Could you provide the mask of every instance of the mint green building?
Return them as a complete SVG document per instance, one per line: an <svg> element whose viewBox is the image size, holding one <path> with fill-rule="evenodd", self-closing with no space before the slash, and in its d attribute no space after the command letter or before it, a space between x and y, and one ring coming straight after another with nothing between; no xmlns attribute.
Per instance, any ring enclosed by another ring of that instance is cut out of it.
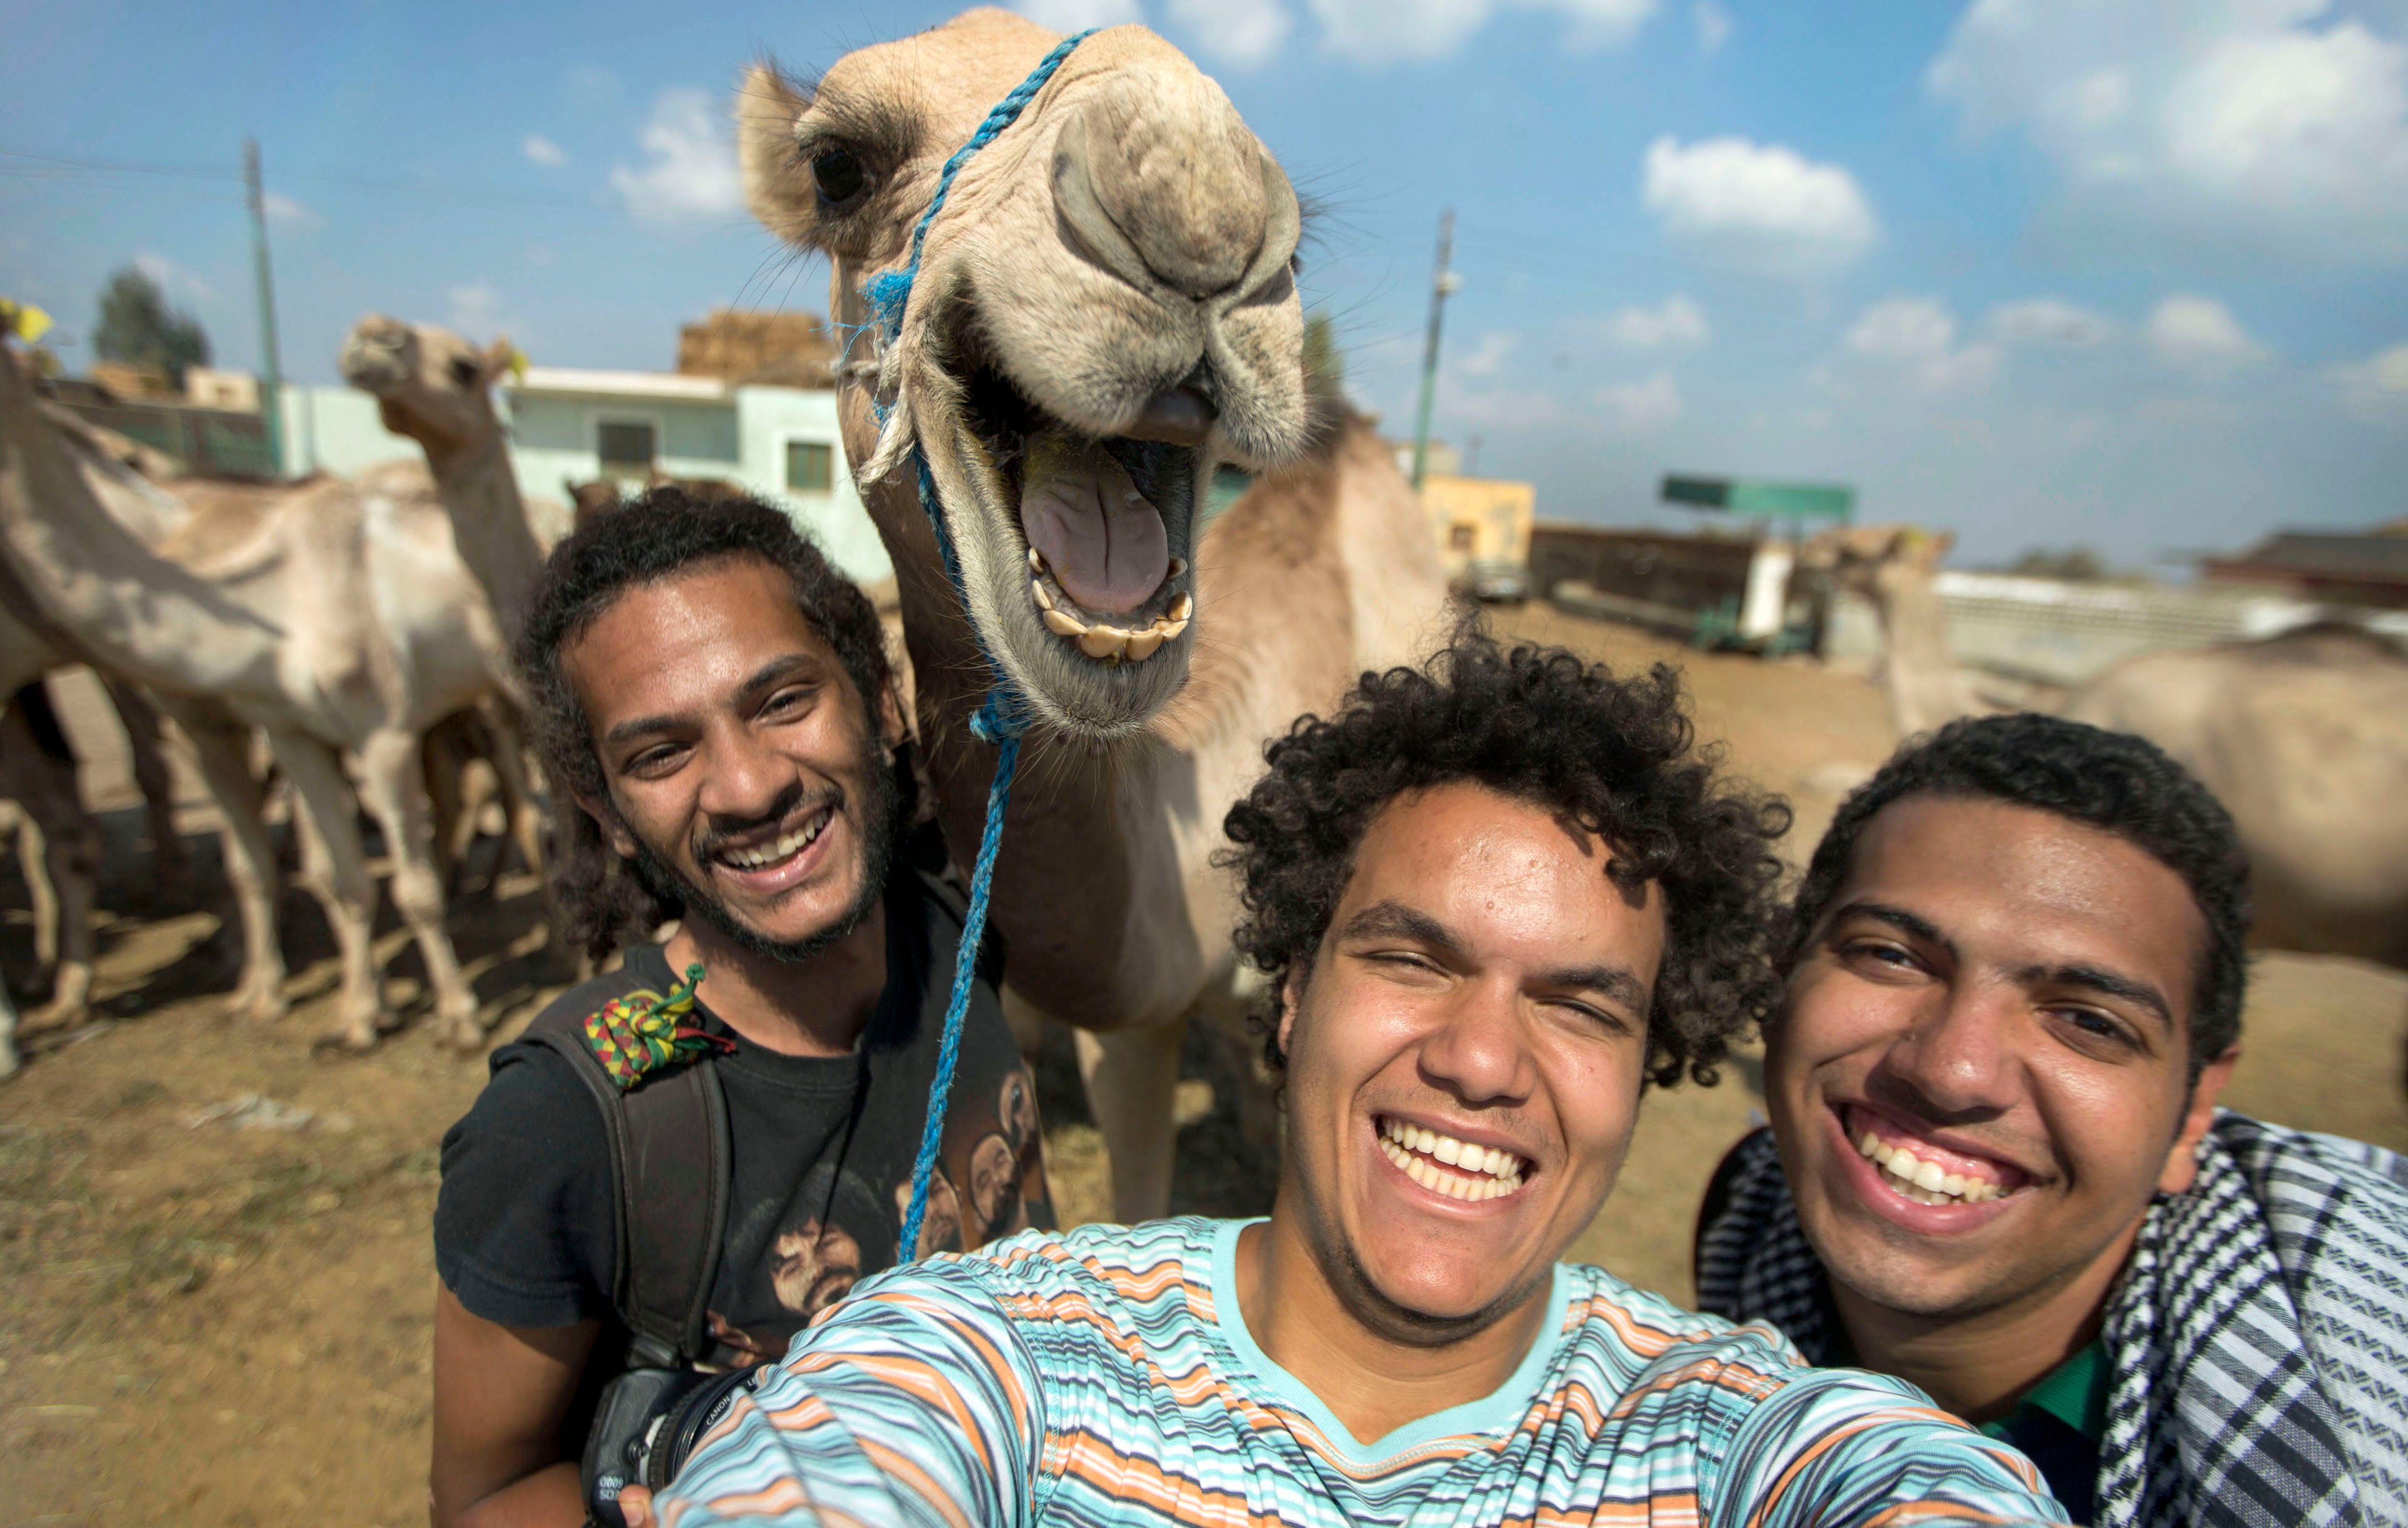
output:
<svg viewBox="0 0 2408 1528"><path fill-rule="evenodd" d="M866 584L893 577L892 566L860 500L844 457L833 391L730 382L679 374L530 367L520 381L501 389L501 406L509 424L514 471L539 534L548 541L567 530L568 484L608 477L638 486L652 475L731 481L786 510L848 574ZM416 442L384 430L373 397L347 386L282 389L282 440L287 472L349 474L383 460L420 454Z"/></svg>

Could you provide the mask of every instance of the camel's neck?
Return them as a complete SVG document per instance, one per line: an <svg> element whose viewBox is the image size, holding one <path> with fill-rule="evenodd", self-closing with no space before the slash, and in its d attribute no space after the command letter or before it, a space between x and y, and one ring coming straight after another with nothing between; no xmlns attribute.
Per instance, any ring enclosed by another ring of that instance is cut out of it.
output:
<svg viewBox="0 0 2408 1528"><path fill-rule="evenodd" d="M90 656L128 677L172 690L214 689L242 673L273 673L277 629L183 567L160 557L124 528L126 515L110 512L112 500L159 492L115 462L72 451L39 411L11 356L0 355L0 550L40 616L64 629Z"/></svg>
<svg viewBox="0 0 2408 1528"><path fill-rule="evenodd" d="M1201 974L1194 936L1187 933L1180 862L1167 843L1160 813L1144 809L1162 794L1150 782L1167 764L1168 750L1150 741L1106 746L1039 731L1025 740L1010 801L992 895L991 919L1009 947L1013 988L1044 1012L1069 1023L1109 1028L1151 1016L1182 983L1189 994ZM997 750L974 739L969 727L992 679L960 603L945 577L924 515L906 487L897 498L882 484L872 493L875 518L894 564L915 686L915 710L940 824L953 860L967 870L980 843Z"/></svg>
<svg viewBox="0 0 2408 1528"><path fill-rule="evenodd" d="M1944 608L1932 575L1920 569L1891 569L1881 581L1873 602L1884 628L1888 688L1894 724L1902 738L1927 731L1966 713L1968 707L1949 641Z"/></svg>
<svg viewBox="0 0 2408 1528"><path fill-rule="evenodd" d="M427 447L430 468L440 498L452 521L454 539L465 563L483 586L510 641L516 641L544 558L517 483L505 437L497 428L467 445L452 451Z"/></svg>

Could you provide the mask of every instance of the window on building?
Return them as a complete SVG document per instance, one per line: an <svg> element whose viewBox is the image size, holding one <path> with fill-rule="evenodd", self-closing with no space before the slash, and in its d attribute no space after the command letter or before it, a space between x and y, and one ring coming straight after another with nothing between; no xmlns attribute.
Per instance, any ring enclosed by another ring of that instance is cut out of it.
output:
<svg viewBox="0 0 2408 1528"><path fill-rule="evenodd" d="M614 478L650 478L656 458L656 431L650 422L600 422L596 427L596 452L602 475Z"/></svg>
<svg viewBox="0 0 2408 1528"><path fill-rule="evenodd" d="M1470 552L1475 546L1477 527L1471 524L1456 523L1450 527L1449 538L1449 550L1459 552Z"/></svg>
<svg viewBox="0 0 2408 1528"><path fill-rule="evenodd" d="M792 492L822 493L830 491L833 484L833 450L828 444L791 440L786 445L785 486Z"/></svg>

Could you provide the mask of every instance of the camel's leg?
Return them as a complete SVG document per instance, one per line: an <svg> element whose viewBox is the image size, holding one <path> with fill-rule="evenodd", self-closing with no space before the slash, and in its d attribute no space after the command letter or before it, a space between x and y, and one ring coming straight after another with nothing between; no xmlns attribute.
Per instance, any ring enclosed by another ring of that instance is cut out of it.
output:
<svg viewBox="0 0 2408 1528"><path fill-rule="evenodd" d="M1104 1141L1111 1166L1114 1217L1124 1223L1157 1218L1168 1213L1176 1133L1174 1103L1185 1023L1182 1020L1098 1034L1082 1031L1076 1033L1078 1059L1092 1112Z"/></svg>
<svg viewBox="0 0 2408 1528"><path fill-rule="evenodd" d="M342 979L337 1021L324 1039L357 1052L373 1048L387 1015L372 948L375 893L356 815L356 799L334 748L304 734L278 731L269 733L275 757L292 786L303 829L301 878L322 903L340 946ZM414 769L417 760L413 738L408 758Z"/></svg>
<svg viewBox="0 0 2408 1528"><path fill-rule="evenodd" d="M1230 973L1209 982L1198 1001L1197 1016L1217 1038L1223 1057L1236 1080L1240 1133L1249 1150L1275 1162L1283 1144L1281 1125L1281 1080L1265 1060L1263 1039L1253 1025L1265 982L1260 973L1249 963L1236 961Z"/></svg>
<svg viewBox="0 0 2408 1528"><path fill-rule="evenodd" d="M229 1007L235 1016L262 1024L280 1019L289 1009L284 991L286 969L280 947L279 912L281 872L265 817L265 789L252 769L254 728L208 701L188 699L165 702L190 749L189 757L221 819L222 858L241 928L244 954L241 975Z"/></svg>
<svg viewBox="0 0 2408 1528"><path fill-rule="evenodd" d="M34 952L36 962L46 970L55 966L58 959L60 920L59 898L48 867L47 837L30 814L21 813L15 823L16 853L26 883L34 932ZM14 789L1 785L0 791L15 799Z"/></svg>
<svg viewBox="0 0 2408 1528"><path fill-rule="evenodd" d="M92 918L101 846L97 827L84 809L78 789L76 763L43 687L37 682L22 689L0 717L0 792L17 801L24 814L20 844L28 850L27 879L47 878L54 898L52 946L53 987L50 1002L25 1019L29 1028L43 1028L78 1022L85 1016L93 981L93 946Z"/></svg>
<svg viewBox="0 0 2408 1528"><path fill-rule="evenodd" d="M461 886L463 863L476 834L476 807L466 800L465 753L455 725L462 714L454 714L437 722L421 739L421 751L437 868L448 892L456 895Z"/></svg>
<svg viewBox="0 0 2408 1528"><path fill-rule="evenodd" d="M476 996L463 971L444 923L445 906L442 881L436 868L418 735L401 728L373 733L358 755L365 804L380 825L392 858L391 889L396 908L410 928L422 956L435 1001L438 1040L462 1048L482 1046Z"/></svg>
<svg viewBox="0 0 2408 1528"><path fill-rule="evenodd" d="M1021 998L1013 988L1006 986L999 994L1003 1014L1024 1060L1033 1066L1042 1052L1049 1021L1045 1015Z"/></svg>
<svg viewBox="0 0 2408 1528"><path fill-rule="evenodd" d="M545 867L544 841L545 816L526 768L523 731L509 704L490 696L479 703L490 740L488 757L510 827L510 832L528 869L539 875Z"/></svg>
<svg viewBox="0 0 2408 1528"><path fill-rule="evenodd" d="M105 675L101 677L127 737L131 771L143 797L152 842L155 886L171 901L182 901L191 891L190 858L177 826L174 784L163 748L163 720L160 711L140 689L127 681Z"/></svg>
<svg viewBox="0 0 2408 1528"><path fill-rule="evenodd" d="M19 1070L21 1062L13 1041L19 1020L13 1002L4 985L0 983L0 1078L6 1078Z"/></svg>

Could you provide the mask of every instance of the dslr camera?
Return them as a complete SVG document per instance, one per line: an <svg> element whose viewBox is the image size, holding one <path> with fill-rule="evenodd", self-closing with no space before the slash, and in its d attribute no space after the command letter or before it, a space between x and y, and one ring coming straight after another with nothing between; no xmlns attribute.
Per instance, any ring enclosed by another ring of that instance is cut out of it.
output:
<svg viewBox="0 0 2408 1528"><path fill-rule="evenodd" d="M768 1365L715 1373L681 1368L637 1367L615 1377L602 1392L580 1464L580 1480L591 1522L605 1528L627 1528L617 1499L626 1485L642 1485L657 1492L674 1478L701 1436L725 1416L738 1394L751 1391Z"/></svg>

